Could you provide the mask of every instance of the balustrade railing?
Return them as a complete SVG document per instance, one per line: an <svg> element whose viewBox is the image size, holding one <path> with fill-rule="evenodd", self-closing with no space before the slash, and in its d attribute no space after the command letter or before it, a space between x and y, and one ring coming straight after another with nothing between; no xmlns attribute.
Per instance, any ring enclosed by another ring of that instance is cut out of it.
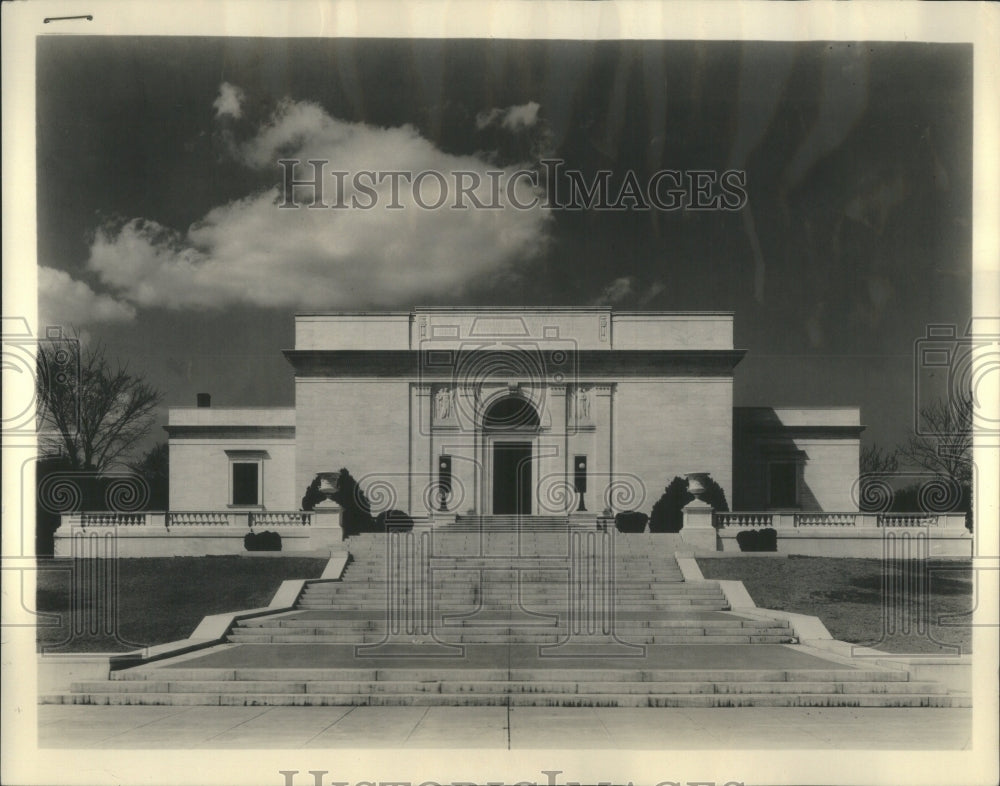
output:
<svg viewBox="0 0 1000 786"><path fill-rule="evenodd" d="M263 512L250 512L250 527L281 526L311 526L313 513L309 511L263 511Z"/></svg>
<svg viewBox="0 0 1000 786"><path fill-rule="evenodd" d="M748 512L714 512L714 524L717 529L752 529L773 528L779 530L820 527L849 528L940 527L944 529L964 527L964 513L939 514L919 512L909 513L820 512L752 511ZM71 526L87 527L154 527L164 525L168 527L245 527L252 528L313 526L314 513L310 511L185 511L153 512L121 512L109 511L64 514L63 520Z"/></svg>
<svg viewBox="0 0 1000 786"><path fill-rule="evenodd" d="M220 527L307 527L313 524L313 513L309 511L194 511L138 512L105 511L66 514L62 517L70 526L89 527Z"/></svg>
<svg viewBox="0 0 1000 786"><path fill-rule="evenodd" d="M937 526L939 522L939 518L936 514L914 513L883 513L878 515L877 525L880 527L912 527Z"/></svg>
<svg viewBox="0 0 1000 786"><path fill-rule="evenodd" d="M858 514L852 513L796 513L794 516L794 525L797 527L820 526L851 527L857 526Z"/></svg>
<svg viewBox="0 0 1000 786"><path fill-rule="evenodd" d="M173 511L167 513L166 523L168 527L177 526L228 526L243 522L234 521L235 517L244 518L246 514L236 514L224 511Z"/></svg>
<svg viewBox="0 0 1000 786"><path fill-rule="evenodd" d="M145 512L132 513L120 512L100 512L96 513L79 513L80 526L84 528L89 527L114 526L145 526L147 517Z"/></svg>
<svg viewBox="0 0 1000 786"><path fill-rule="evenodd" d="M720 528L740 527L741 528L755 528L759 527L764 528L771 527L773 522L773 514L764 512L720 512L715 514L715 518L716 526Z"/></svg>
<svg viewBox="0 0 1000 786"><path fill-rule="evenodd" d="M934 527L959 529L964 526L964 513L937 514L921 512L903 513L827 512L792 512L775 511L771 512L716 512L713 519L717 529L748 529L773 528L780 531L795 528L809 529L814 528L844 528L865 529L907 527Z"/></svg>

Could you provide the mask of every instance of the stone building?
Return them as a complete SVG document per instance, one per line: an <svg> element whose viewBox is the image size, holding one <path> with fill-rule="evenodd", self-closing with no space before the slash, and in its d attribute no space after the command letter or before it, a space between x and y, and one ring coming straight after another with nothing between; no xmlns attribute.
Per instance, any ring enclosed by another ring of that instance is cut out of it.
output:
<svg viewBox="0 0 1000 786"><path fill-rule="evenodd" d="M303 313L296 317L295 348L284 352L295 374L294 408L212 408L204 396L200 407L170 409L167 428L170 444L170 510L295 511L316 473L348 468L378 510L392 508L443 521L456 514L562 515L577 511L648 510L674 476L706 471L722 486L734 510L857 511L852 491L858 476L860 416L858 408L733 408L734 373L745 352L733 346L733 314L724 312L635 312L596 307L516 309L423 308L408 312Z"/></svg>

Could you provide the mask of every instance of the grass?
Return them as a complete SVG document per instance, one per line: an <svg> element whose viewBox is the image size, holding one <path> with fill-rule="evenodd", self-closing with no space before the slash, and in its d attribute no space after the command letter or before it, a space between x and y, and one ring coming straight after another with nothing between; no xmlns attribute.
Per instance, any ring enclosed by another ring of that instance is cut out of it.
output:
<svg viewBox="0 0 1000 786"><path fill-rule="evenodd" d="M38 646L52 652L119 652L188 637L204 616L267 605L283 579L318 578L327 560L312 557L184 557L80 561L76 568L80 591L73 593L73 560L43 560L37 575L36 611L55 615L39 623ZM733 559L698 559L705 578L742 580L758 606L818 616L837 639L898 653L950 653L971 651L971 630L966 616L973 607L973 585L970 560L945 560L928 562L928 588L923 606L927 630L920 630L921 606L898 601L921 596L898 589L904 570L896 564L887 575L897 588L887 593L883 590L883 564L880 560L807 557L769 558L747 556ZM945 615L959 615L951 625L940 623ZM886 620L895 620L896 632L886 632ZM118 575L100 576L99 571L109 569ZM108 594L97 590L108 586Z"/></svg>
<svg viewBox="0 0 1000 786"><path fill-rule="evenodd" d="M953 654L971 652L970 613L974 605L971 560L931 560L926 566L925 592L904 589L906 580L918 578L919 562L903 568L899 562L885 568L882 560L870 559L804 557L769 558L747 556L733 559L699 559L698 563L706 579L742 580L757 606L816 616L822 620L834 638L895 653L930 653Z"/></svg>
<svg viewBox="0 0 1000 786"><path fill-rule="evenodd" d="M37 574L36 611L53 615L39 622L37 640L39 649L48 652L105 652L122 651L187 638L205 615L266 606L283 580L319 577L327 561L322 558L226 556L218 557L126 558L115 560L74 560L64 559L40 560Z"/></svg>

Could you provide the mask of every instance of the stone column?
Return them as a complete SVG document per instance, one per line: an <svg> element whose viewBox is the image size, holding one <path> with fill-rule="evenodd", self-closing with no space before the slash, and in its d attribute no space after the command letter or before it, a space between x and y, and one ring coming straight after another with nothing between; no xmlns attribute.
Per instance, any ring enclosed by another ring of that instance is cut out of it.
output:
<svg viewBox="0 0 1000 786"><path fill-rule="evenodd" d="M595 447L594 456L589 459L588 468L592 477L586 497L587 509L599 515L606 506L605 493L613 478L612 445L612 436L613 414L612 409L614 384L598 384L594 386L593 417L595 430L593 443Z"/></svg>
<svg viewBox="0 0 1000 786"><path fill-rule="evenodd" d="M567 467L567 385L548 385L545 389L545 412L539 414L549 425L541 431L538 441L538 459L534 482L536 493L532 503L532 512L536 515L558 515L572 511L575 500Z"/></svg>
<svg viewBox="0 0 1000 786"><path fill-rule="evenodd" d="M432 400L430 384L412 384L410 396L410 424L409 437L410 443L409 492L408 509L411 515L424 516L430 513L426 506L426 485L433 481L433 466L431 458Z"/></svg>
<svg viewBox="0 0 1000 786"><path fill-rule="evenodd" d="M452 456L453 492L449 508L452 514L463 515L474 509L478 513L482 512L480 459L477 438L477 423L481 413L476 387L469 384L458 385L455 394L455 405L457 409L457 430L441 433L439 438Z"/></svg>

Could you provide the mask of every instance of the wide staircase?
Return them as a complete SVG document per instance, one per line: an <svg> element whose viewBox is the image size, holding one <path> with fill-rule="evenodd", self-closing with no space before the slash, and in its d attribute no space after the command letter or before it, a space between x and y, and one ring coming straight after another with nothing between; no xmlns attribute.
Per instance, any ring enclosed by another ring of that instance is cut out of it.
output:
<svg viewBox="0 0 1000 786"><path fill-rule="evenodd" d="M719 613L729 608L717 581L685 582L672 551L653 554L629 545L627 537L615 537L614 576L606 577L591 569L601 554L579 561L593 583L589 586L573 582L566 564L567 531L555 534L547 522L533 521L531 527L521 527L519 534L501 517L492 517L481 529L481 519L434 535L433 577L427 590L432 599L434 639L449 644L530 644L553 645L571 638L571 626L599 622L599 609L581 610L576 620L570 612L576 593L607 594L611 628L618 639L633 644L719 644L790 643L795 635L785 622L752 620ZM309 584L296 606L311 613L282 618L242 620L228 637L232 643L331 643L370 644L385 640L391 622L383 612L398 585L386 578L391 574L395 579L406 567L390 564L383 537L368 535L351 539L352 560L341 582ZM419 591L399 585L399 597L404 603Z"/></svg>
<svg viewBox="0 0 1000 786"><path fill-rule="evenodd" d="M674 555L679 536L632 537L571 526L565 519L478 517L428 532L356 536L349 541L351 559L340 581L308 583L293 611L238 621L224 644L211 650L111 673L110 681L74 683L72 694L43 697L44 702L106 704L641 706L955 706L964 702L936 683L912 681L906 672L847 664L796 651L795 631L785 621L753 619L731 612L717 581L685 581Z"/></svg>

